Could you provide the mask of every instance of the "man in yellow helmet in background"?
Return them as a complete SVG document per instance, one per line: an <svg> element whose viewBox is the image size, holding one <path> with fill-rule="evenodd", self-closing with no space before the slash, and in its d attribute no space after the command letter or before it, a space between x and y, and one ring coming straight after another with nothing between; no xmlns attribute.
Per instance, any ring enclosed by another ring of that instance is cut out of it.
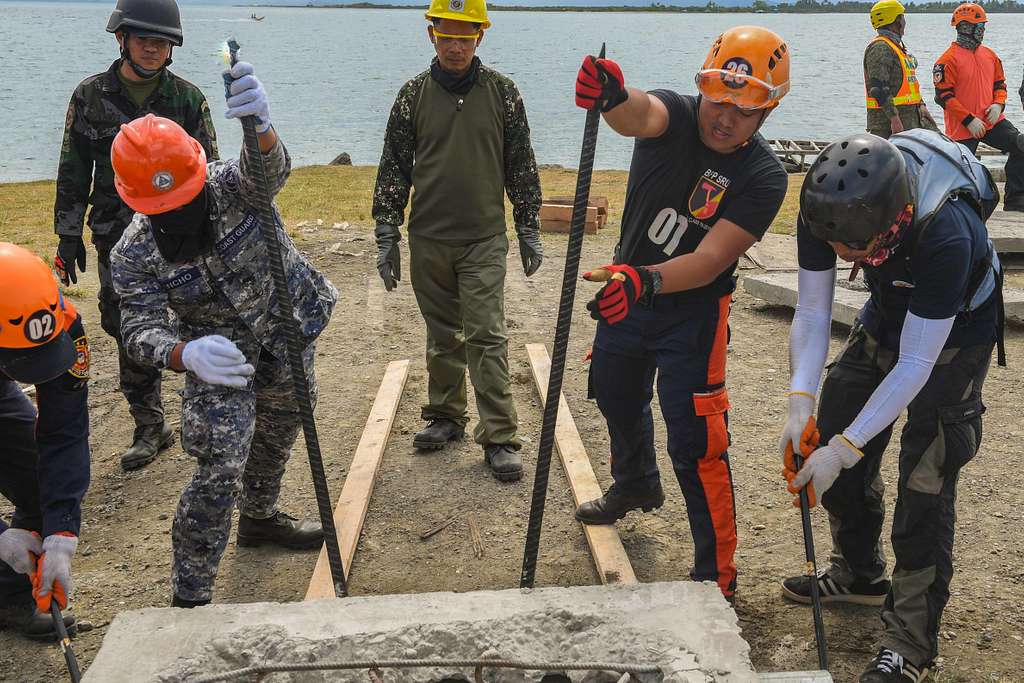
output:
<svg viewBox="0 0 1024 683"><path fill-rule="evenodd" d="M379 273L388 292L394 289L401 278L399 242L410 190L415 187L408 227L412 287L427 329L428 399L421 411L427 426L412 437L415 448L436 451L462 436L468 419L465 375L468 366L479 415L473 438L483 447L485 463L499 481L517 481L523 476L517 418L510 387L503 297L508 249L503 191L511 202L524 272L528 278L540 267L543 252L539 236L540 182L523 101L513 81L481 63L475 52L489 24L484 0L434 0L426 13L427 33L436 53L430 67L401 87L390 114L373 199Z"/></svg>
<svg viewBox="0 0 1024 683"><path fill-rule="evenodd" d="M878 34L867 46L864 56L864 73L867 113L867 131L886 139L892 134L915 128L937 130L937 126L922 99L920 85L916 75L917 60L907 50L902 40L906 29L905 8L898 0L878 0L870 10L871 24Z"/></svg>

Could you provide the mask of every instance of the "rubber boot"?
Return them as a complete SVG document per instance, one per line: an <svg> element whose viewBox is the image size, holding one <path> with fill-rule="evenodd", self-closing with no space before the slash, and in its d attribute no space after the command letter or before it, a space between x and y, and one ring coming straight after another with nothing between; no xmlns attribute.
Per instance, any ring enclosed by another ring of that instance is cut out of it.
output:
<svg viewBox="0 0 1024 683"><path fill-rule="evenodd" d="M319 522L300 520L279 511L267 519L257 519L241 514L236 537L238 545L244 547L257 547L267 543L278 545L286 548L300 550L319 549L323 543L323 530Z"/></svg>
<svg viewBox="0 0 1024 683"><path fill-rule="evenodd" d="M157 425L136 425L133 444L121 457L121 465L123 470L128 471L141 468L147 465L157 457L158 452L171 446L174 442L174 432L165 421Z"/></svg>
<svg viewBox="0 0 1024 683"><path fill-rule="evenodd" d="M450 441L464 438L464 427L455 421L447 418L437 418L429 422L428 426L414 435L413 444L415 448L425 450L438 450L442 448Z"/></svg>
<svg viewBox="0 0 1024 683"><path fill-rule="evenodd" d="M494 477L500 481L517 481L521 479L523 474L522 460L519 452L509 445L505 444L492 444L485 447L484 451L486 463L490 468Z"/></svg>
<svg viewBox="0 0 1024 683"><path fill-rule="evenodd" d="M639 509L645 512L649 512L662 506L664 502L664 494L660 485L654 490L648 493L640 495L630 495L621 493L613 484L601 498L583 503L576 509L575 518L582 523L595 525L612 524L619 519L623 518L630 510Z"/></svg>

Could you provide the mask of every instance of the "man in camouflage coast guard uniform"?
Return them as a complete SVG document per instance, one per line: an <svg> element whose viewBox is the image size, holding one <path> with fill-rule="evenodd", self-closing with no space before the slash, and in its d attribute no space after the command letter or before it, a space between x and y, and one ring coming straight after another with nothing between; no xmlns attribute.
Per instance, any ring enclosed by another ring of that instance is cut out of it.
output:
<svg viewBox="0 0 1024 683"><path fill-rule="evenodd" d="M170 120L149 116L123 126L111 149L119 195L138 212L110 256L114 283L121 300L122 327L126 349L135 360L162 370L187 371L182 408L182 438L184 450L197 459L197 470L182 494L173 523L172 606L190 607L210 602L218 565L229 538L232 508L237 499L241 514L236 538L241 546L268 542L295 549L316 549L323 543L320 523L298 520L278 511L276 505L286 461L301 425L288 368L284 328L273 286L268 255L253 200L257 191L246 160L206 163L201 146ZM277 226L291 295L290 310L283 312L296 318L305 344L305 370L314 394L314 341L326 326L338 296L335 288L297 250L282 228ZM270 125L266 94L247 62L232 66L228 117L257 116L260 145L271 191L276 196L291 170L289 156Z"/></svg>
<svg viewBox="0 0 1024 683"><path fill-rule="evenodd" d="M122 54L106 72L88 77L76 89L69 104L57 178L54 230L61 240L53 263L64 286L77 282L76 269L85 272L86 250L82 235L88 205L92 205L88 220L97 254L100 289L98 296L102 328L117 341L120 385L136 425L132 446L122 455L122 467L127 470L145 466L157 456L158 451L173 444L173 430L165 423L160 392L160 371L129 359L121 339L118 299L110 277L109 254L135 213L120 200L114 188L114 176L110 163L110 146L121 125L149 113L174 120L202 145L210 161L218 158L215 134L206 99L198 88L167 70L173 45L182 46L182 34L178 9L174 0L120 0L108 21L107 31L116 34Z"/></svg>
<svg viewBox="0 0 1024 683"><path fill-rule="evenodd" d="M516 414L509 382L503 294L509 241L506 236L503 189L512 204L524 272L528 278L539 268L542 258L538 216L541 203L541 191L524 104L513 81L480 63L474 53L489 25L484 0L434 0L425 16L432 22L426 30L437 54L430 68L402 86L392 109L377 177L373 205L378 251L378 269L388 292L400 281L400 227L411 188L415 187L408 227L412 287L427 328L428 401L421 414L429 424L412 438L415 448L435 450L462 436L467 420L466 367L474 387L479 418L473 437L484 449L485 460L497 480L514 481L523 477Z"/></svg>

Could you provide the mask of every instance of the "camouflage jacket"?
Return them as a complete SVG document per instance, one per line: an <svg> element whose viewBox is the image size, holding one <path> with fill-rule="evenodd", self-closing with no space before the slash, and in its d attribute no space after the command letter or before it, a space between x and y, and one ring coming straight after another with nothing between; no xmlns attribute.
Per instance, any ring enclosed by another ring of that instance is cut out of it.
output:
<svg viewBox="0 0 1024 683"><path fill-rule="evenodd" d="M903 81L903 73L900 61L891 48L882 41L869 43L864 55L864 75L866 91L877 98L881 109L867 109L867 130L876 135L887 138L891 135L891 118L899 115L904 129L921 128L937 130L935 122L929 117L924 116L922 110L924 104L895 105L891 99L900 91ZM902 39L894 33L881 31L878 33L902 46Z"/></svg>
<svg viewBox="0 0 1024 683"><path fill-rule="evenodd" d="M137 213L111 254L111 273L120 301L123 339L129 355L139 362L163 369L167 366L172 348L178 343L217 333L234 341L250 363L256 365L263 348L282 360L287 358L284 331L278 312L268 254L261 238L261 226L251 199L257 190L248 176L244 154L241 161L213 162L208 165L207 187L212 229L208 247L193 260L177 263L165 261L157 248L149 218ZM292 312L308 345L327 325L338 295L332 284L302 256L282 228L278 227L289 285ZM267 175L274 195L282 188L290 171L290 158L280 142L264 156ZM186 395L215 389L189 374L186 383Z"/></svg>
<svg viewBox="0 0 1024 683"><path fill-rule="evenodd" d="M174 120L203 145L209 161L219 159L215 133L206 99L197 87L165 69L156 88L140 108L124 94L117 72L122 60L116 60L106 72L88 77L75 89L68 107L57 177L56 199L54 209L54 231L59 235L82 236L87 204L93 205L87 220L94 236L105 236L112 241L116 240L135 213L122 202L116 191L110 157L111 145L122 124L150 113Z"/></svg>
<svg viewBox="0 0 1024 683"><path fill-rule="evenodd" d="M512 205L515 226L539 229L539 213L541 202L540 180L532 146L529 126L524 103L516 86L511 79L481 64L476 87L497 87L504 105L502 164L505 176L498 181L503 186ZM429 69L407 82L400 90L391 111L378 170L373 201L373 217L377 223L399 226L404 222L404 213L413 183L413 170L417 146L416 127L416 106L430 73Z"/></svg>

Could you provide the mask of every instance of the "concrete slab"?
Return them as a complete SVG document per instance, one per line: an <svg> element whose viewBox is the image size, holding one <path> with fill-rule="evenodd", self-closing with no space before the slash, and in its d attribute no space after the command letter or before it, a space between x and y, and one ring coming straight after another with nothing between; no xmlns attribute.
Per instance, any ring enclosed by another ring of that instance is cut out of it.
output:
<svg viewBox="0 0 1024 683"><path fill-rule="evenodd" d="M812 671L773 673L760 674L758 678L759 683L832 683L834 678L826 671Z"/></svg>
<svg viewBox="0 0 1024 683"><path fill-rule="evenodd" d="M794 272L773 272L745 275L742 279L743 287L749 294L773 304L794 308L797 302L798 275ZM867 289L853 289L845 282L841 281L837 287L833 307L833 320L851 327L857 314L868 297ZM1024 323L1024 289L1005 288L1003 293L1006 318Z"/></svg>
<svg viewBox="0 0 1024 683"><path fill-rule="evenodd" d="M1017 212L995 211L986 223L990 238L999 254L1017 254L1024 253L1024 213Z"/></svg>
<svg viewBox="0 0 1024 683"><path fill-rule="evenodd" d="M749 646L741 638L737 617L713 583L668 582L623 586L599 586L362 597L295 603L218 604L192 610L153 608L121 613L113 620L98 654L83 680L90 682L180 681L266 662L310 662L331 660L477 658L482 656L535 661L599 661L658 665L665 674L643 679L647 683L659 681L745 683L759 680L749 661ZM435 683L450 675L462 679L473 674L468 669L388 669L382 677L389 683ZM368 681L364 670L272 674L272 681ZM539 672L487 669L487 682L520 683L539 679ZM586 680L597 683L606 679L589 673ZM569 674L575 683L583 680L583 672Z"/></svg>

